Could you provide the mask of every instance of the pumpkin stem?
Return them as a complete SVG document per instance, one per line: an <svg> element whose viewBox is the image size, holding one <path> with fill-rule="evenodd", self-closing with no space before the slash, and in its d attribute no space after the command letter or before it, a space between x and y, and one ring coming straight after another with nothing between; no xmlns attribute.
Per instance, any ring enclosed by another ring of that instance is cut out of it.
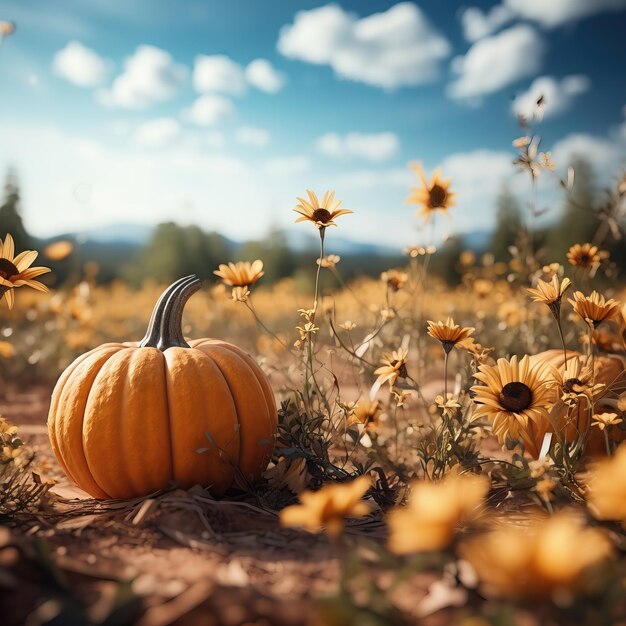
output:
<svg viewBox="0 0 626 626"><path fill-rule="evenodd" d="M161 320L159 337L157 347L160 351L164 351L171 347L191 348L185 340L182 330L182 317L185 304L194 293L200 289L201 284L195 274L186 278L169 296L166 303Z"/></svg>
<svg viewBox="0 0 626 626"><path fill-rule="evenodd" d="M158 347L160 337L161 323L169 298L180 286L191 278L195 278L194 275L181 278L168 287L162 294L156 304L153 310L146 334L139 344L140 347Z"/></svg>

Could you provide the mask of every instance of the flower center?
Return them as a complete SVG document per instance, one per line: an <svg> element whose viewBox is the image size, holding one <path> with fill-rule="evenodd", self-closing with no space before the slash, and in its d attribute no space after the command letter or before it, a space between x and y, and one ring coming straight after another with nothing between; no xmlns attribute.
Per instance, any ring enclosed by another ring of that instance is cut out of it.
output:
<svg viewBox="0 0 626 626"><path fill-rule="evenodd" d="M528 408L532 403L532 392L528 386L520 382L512 382L505 385L499 395L499 400L503 408L508 411L515 412L520 412Z"/></svg>
<svg viewBox="0 0 626 626"><path fill-rule="evenodd" d="M590 262L590 258L588 254L584 253L580 256L580 258L581 264L586 265Z"/></svg>
<svg viewBox="0 0 626 626"><path fill-rule="evenodd" d="M567 393L577 393L582 391L586 388L586 383L577 378L570 378L564 382L563 386L563 390Z"/></svg>
<svg viewBox="0 0 626 626"><path fill-rule="evenodd" d="M435 184L430 190L429 194L430 196L430 203L433 208L437 208L445 206L445 202L447 197L447 192L442 186Z"/></svg>
<svg viewBox="0 0 626 626"><path fill-rule="evenodd" d="M407 378L408 374L407 370L406 365L404 362L396 360L391 361L391 366L398 371L398 373L399 377L403 378Z"/></svg>
<svg viewBox="0 0 626 626"><path fill-rule="evenodd" d="M13 276L17 275L19 272L16 266L12 262L5 258L0 258L0 277L6 280L9 280Z"/></svg>
<svg viewBox="0 0 626 626"><path fill-rule="evenodd" d="M323 223L324 224L328 223L331 219L331 213L327 209L321 208L317 208L313 213L312 217L314 221Z"/></svg>

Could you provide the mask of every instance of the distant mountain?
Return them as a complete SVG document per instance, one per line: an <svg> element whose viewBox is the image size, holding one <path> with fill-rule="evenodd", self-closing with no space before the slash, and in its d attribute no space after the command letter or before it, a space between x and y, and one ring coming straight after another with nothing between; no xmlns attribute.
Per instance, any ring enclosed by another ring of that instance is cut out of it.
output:
<svg viewBox="0 0 626 626"><path fill-rule="evenodd" d="M142 246L147 243L154 229L152 226L139 224L123 223L119 223L106 226L96 227L71 234L67 236L75 238L80 242L89 241L100 243L124 243Z"/></svg>
<svg viewBox="0 0 626 626"><path fill-rule="evenodd" d="M459 235L459 237L465 247L477 251L484 251L489 247L492 236L492 231L488 230L477 230L468 232Z"/></svg>
<svg viewBox="0 0 626 626"><path fill-rule="evenodd" d="M328 252L341 255L350 256L372 256L393 257L401 255L401 247L396 248L392 246L383 245L366 242L358 242L338 237L333 233L332 238L327 238L325 246ZM315 253L319 252L319 235L309 233L289 230L287 236L288 247L295 252L309 251Z"/></svg>

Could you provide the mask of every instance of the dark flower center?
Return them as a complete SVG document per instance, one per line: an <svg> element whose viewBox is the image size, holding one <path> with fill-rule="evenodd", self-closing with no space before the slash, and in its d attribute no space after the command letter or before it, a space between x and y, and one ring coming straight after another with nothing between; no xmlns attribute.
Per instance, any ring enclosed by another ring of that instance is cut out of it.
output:
<svg viewBox="0 0 626 626"><path fill-rule="evenodd" d="M502 389L499 395L499 399L500 403L505 410L513 412L520 412L528 408L532 403L532 392L528 386L520 382L512 382L505 385Z"/></svg>
<svg viewBox="0 0 626 626"><path fill-rule="evenodd" d="M399 377L404 378L408 376L407 368L405 363L397 360L393 360L390 365L395 369L397 369Z"/></svg>
<svg viewBox="0 0 626 626"><path fill-rule="evenodd" d="M328 223L332 217L330 212L326 209L322 208L317 208L313 213L312 217L314 221L323 223L324 224Z"/></svg>
<svg viewBox="0 0 626 626"><path fill-rule="evenodd" d="M10 279L13 276L17 275L19 272L16 266L12 262L5 258L0 258L0 277L6 280Z"/></svg>
<svg viewBox="0 0 626 626"><path fill-rule="evenodd" d="M430 190L429 194L430 196L430 203L433 208L437 208L445 206L445 202L447 197L447 192L442 186L438 185L434 185Z"/></svg>
<svg viewBox="0 0 626 626"><path fill-rule="evenodd" d="M586 383L577 378L570 378L564 382L563 386L563 390L567 393L573 393L571 392L577 393L584 390Z"/></svg>
<svg viewBox="0 0 626 626"><path fill-rule="evenodd" d="M580 255L580 261L582 265L586 265L589 264L590 260L591 260L588 254L584 253Z"/></svg>

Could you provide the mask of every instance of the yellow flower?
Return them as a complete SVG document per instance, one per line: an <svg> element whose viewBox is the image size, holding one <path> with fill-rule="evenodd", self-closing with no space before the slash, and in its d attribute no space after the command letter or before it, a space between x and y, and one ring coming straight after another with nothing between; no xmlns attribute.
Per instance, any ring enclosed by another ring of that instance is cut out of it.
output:
<svg viewBox="0 0 626 626"><path fill-rule="evenodd" d="M408 279L408 274L398 269L391 269L386 271L381 274L381 279L392 291L397 292L404 286Z"/></svg>
<svg viewBox="0 0 626 626"><path fill-rule="evenodd" d="M417 481L411 485L411 492L406 506L392 510L387 519L389 530L389 549L396 554L407 554L426 551L436 551L444 549L452 542L456 529L461 523L473 520L480 514L485 496L489 489L489 482L486 478L465 474L460 475L452 474L440 482Z"/></svg>
<svg viewBox="0 0 626 626"><path fill-rule="evenodd" d="M571 245L567 253L567 259L571 265L585 269L595 269L601 264L602 260L608 256L606 252L599 251L598 247L589 243Z"/></svg>
<svg viewBox="0 0 626 626"><path fill-rule="evenodd" d="M345 209L338 209L342 200L335 200L334 197L335 192L326 191L320 204L317 196L313 191L307 190L308 201L297 196L299 203L293 210L302 216L295 220L296 222L309 221L315 224L318 229L323 229L328 226L335 225L334 219L340 215L353 213L353 211Z"/></svg>
<svg viewBox="0 0 626 626"><path fill-rule="evenodd" d="M0 301L5 296L9 309L12 309L14 302L14 288L26 286L42 292L48 292L48 288L40 282L34 279L51 271L45 267L30 267L39 254L35 251L25 251L15 256L14 242L11 234L6 234L4 245L0 238Z"/></svg>
<svg viewBox="0 0 626 626"><path fill-rule="evenodd" d="M618 425L623 422L623 418L618 416L616 413L604 412L605 413L594 414L592 420L592 425L598 427L602 431L608 426Z"/></svg>
<svg viewBox="0 0 626 626"><path fill-rule="evenodd" d="M422 205L417 214L425 217L426 222L430 221L431 216L434 211L440 211L447 214L448 208L455 205L454 198L456 194L448 189L452 181L443 179L439 169L435 170L429 183L427 180L423 169L420 163L414 163L411 166L418 176L422 184L421 188L411 188L411 195L406 199L406 203Z"/></svg>
<svg viewBox="0 0 626 626"><path fill-rule="evenodd" d="M526 289L531 296L533 301L543 303L550 307L551 311L556 312L560 309L560 305L562 297L567 289L571 286L571 282L569 278L564 278L560 283L556 273L549 282L539 279L535 289Z"/></svg>
<svg viewBox="0 0 626 626"><path fill-rule="evenodd" d="M594 290L590 296L585 296L581 291L576 291L573 295L574 299L568 299L574 310L586 323L595 327L604 321L614 319L619 323L621 319L620 307L620 303L612 299L606 300L605 297Z"/></svg>
<svg viewBox="0 0 626 626"><path fill-rule="evenodd" d="M575 406L584 398L587 405L591 405L595 397L605 388L605 384L593 384L594 377L592 369L584 363L584 359L576 354L571 354L564 366L559 368L551 366L551 375L553 380L548 381L546 384L551 387L556 387L562 401L569 406Z"/></svg>
<svg viewBox="0 0 626 626"><path fill-rule="evenodd" d="M513 439L521 438L530 448L534 448L535 444L533 434L535 428L543 428L549 419L548 408L551 403L551 391L545 384L547 377L545 365L540 363L532 366L527 354L519 362L516 355L509 361L503 358L498 360L496 365L479 365L479 372L473 375L484 385L475 385L470 390L475 394L474 402L479 405L472 417L472 422L486 416L492 423L492 430L502 444L508 436Z"/></svg>
<svg viewBox="0 0 626 626"><path fill-rule="evenodd" d="M355 408L348 421L348 425L357 424L363 424L367 430L375 430L379 424L379 417L381 409L380 403L377 399L369 402L360 402Z"/></svg>
<svg viewBox="0 0 626 626"><path fill-rule="evenodd" d="M334 268L340 260L341 256L332 254L316 260L317 264L324 268Z"/></svg>
<svg viewBox="0 0 626 626"><path fill-rule="evenodd" d="M231 296L232 300L238 302L246 302L251 292L247 286L237 286L232 288Z"/></svg>
<svg viewBox="0 0 626 626"><path fill-rule="evenodd" d="M585 527L581 519L573 513L563 512L544 520L534 520L526 525L501 527L483 536L474 538L461 545L459 550L462 557L472 564L487 593L494 596L515 599L549 599L566 592L584 592L595 581L590 570L608 559L612 553L612 544L605 534L598 529Z"/></svg>
<svg viewBox="0 0 626 626"><path fill-rule="evenodd" d="M385 354L381 357L381 366L374 371L374 374L378 375L375 385L378 388L387 381L390 387L394 385L398 377L405 378L408 376L406 365L408 350L405 348L401 348Z"/></svg>
<svg viewBox="0 0 626 626"><path fill-rule="evenodd" d="M441 411L444 417L452 418L457 414L457 410L461 408L461 405L454 396L453 394L449 393L447 394L447 398L445 401L443 395L437 395L434 400L436 405Z"/></svg>
<svg viewBox="0 0 626 626"><path fill-rule="evenodd" d="M449 353L452 348L458 343L467 339L472 335L475 329L472 327L462 327L455 324L453 319L448 317L446 322L438 322L428 321L428 335L441 342L446 353Z"/></svg>
<svg viewBox="0 0 626 626"><path fill-rule="evenodd" d="M370 487L370 479L364 476L360 477L348 483L334 484L328 485L316 492L306 491L300 495L300 504L287 507L280 512L280 522L283 527L293 527L302 528L312 532L318 532L324 528L331 538L336 538L341 535L343 531L345 518L352 517L361 517L367 515L371 509L370 505L360 500Z"/></svg>
<svg viewBox="0 0 626 626"><path fill-rule="evenodd" d="M587 487L587 496L589 507L594 516L600 520L621 521L626 529L626 444L621 444L612 458L600 461L590 472Z"/></svg>
<svg viewBox="0 0 626 626"><path fill-rule="evenodd" d="M351 332L357 326L354 322L350 320L346 320L339 325L339 327L348 332Z"/></svg>
<svg viewBox="0 0 626 626"><path fill-rule="evenodd" d="M5 358L12 358L15 354L15 350L12 344L5 341L0 341L0 357Z"/></svg>
<svg viewBox="0 0 626 626"><path fill-rule="evenodd" d="M54 242L46 246L44 250L44 255L52 261L60 261L70 256L74 249L74 245L71 241L65 240Z"/></svg>
<svg viewBox="0 0 626 626"><path fill-rule="evenodd" d="M235 287L248 287L256 282L264 275L263 266L263 261L256 259L253 263L247 262L241 262L224 264L220 264L218 270L215 270L213 273L221 278L224 284Z"/></svg>

